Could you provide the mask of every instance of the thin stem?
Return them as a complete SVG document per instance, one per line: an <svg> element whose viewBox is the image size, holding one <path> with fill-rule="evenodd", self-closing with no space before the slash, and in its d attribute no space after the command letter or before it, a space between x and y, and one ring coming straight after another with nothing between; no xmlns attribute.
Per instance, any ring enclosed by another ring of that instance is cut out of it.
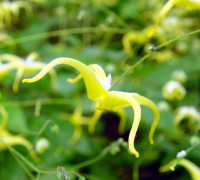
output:
<svg viewBox="0 0 200 180"><path fill-rule="evenodd" d="M198 145L199 147L200 143L196 143L198 144L194 144L186 150L186 154L187 154L197 147Z"/></svg>
<svg viewBox="0 0 200 180"><path fill-rule="evenodd" d="M72 169L77 170L87 166L91 166L90 165L94 164L102 159L107 155L109 151L106 150L105 152L105 150L101 152L100 155L99 155L96 157L92 159L88 160L84 162L82 162L74 166L72 166Z"/></svg>
<svg viewBox="0 0 200 180"><path fill-rule="evenodd" d="M125 72L119 77L115 80L111 88L111 89L121 80L126 76L132 72L135 68L136 67L144 61L149 57L156 51L176 41L183 38L196 34L200 33L200 29L198 29L191 32L187 33L186 33L175 38L171 39L167 41L162 44L155 47L153 48L155 49L151 50L138 61L133 65L132 66L129 70Z"/></svg>
<svg viewBox="0 0 200 180"><path fill-rule="evenodd" d="M37 101L36 101L34 115L37 117L41 116L40 115L42 105L41 104L40 100L39 100Z"/></svg>
<svg viewBox="0 0 200 180"><path fill-rule="evenodd" d="M189 36L200 33L200 29L199 29L192 31L188 33L183 34L170 40L169 40L162 44L157 46L158 47L155 47L156 50L160 49L176 41L180 39L182 39Z"/></svg>
<svg viewBox="0 0 200 180"><path fill-rule="evenodd" d="M124 21L119 15L112 11L108 8L107 7L102 5L103 6L99 6L102 11L109 15L111 15L115 17L122 26L130 31L131 30L133 29L129 26L129 24Z"/></svg>
<svg viewBox="0 0 200 180"><path fill-rule="evenodd" d="M34 177L27 168L20 160L12 151L11 153L12 155L17 162L25 172L29 177L29 178L34 179Z"/></svg>
<svg viewBox="0 0 200 180"><path fill-rule="evenodd" d="M132 177L133 175L133 180L139 180L139 163L136 162L133 167L133 174Z"/></svg>
<svg viewBox="0 0 200 180"><path fill-rule="evenodd" d="M137 66L147 59L152 53L152 51L151 51L143 57L128 70L129 71L124 72L121 76L116 79L112 85L111 89L122 79L134 70L136 66Z"/></svg>
<svg viewBox="0 0 200 180"><path fill-rule="evenodd" d="M89 166L101 160L102 159L108 154L112 152L112 148L113 149L120 146L128 148L127 147L127 143L125 142L124 141L122 138L119 138L119 139L113 142L108 146L102 150L100 154L94 158L91 159L80 163L70 167L70 169L74 170L78 170L84 167ZM126 145L124 144L126 143Z"/></svg>
<svg viewBox="0 0 200 180"><path fill-rule="evenodd" d="M7 146L8 150L12 153L10 154L13 154L18 158L25 164L30 168L36 172L39 173L43 174L56 173L56 171L51 171L41 170L39 169L29 161L22 155L12 147L11 146Z"/></svg>
<svg viewBox="0 0 200 180"><path fill-rule="evenodd" d="M12 38L12 43L18 44L32 41L40 39L44 39L50 37L61 36L65 36L71 34L91 33L96 33L101 32L105 33L106 32L116 33L123 34L127 33L129 31L127 29L119 28L111 27L113 28L107 27L103 28L97 27L82 27L78 28L75 28L59 30L47 32L40 33L27 36L21 38L13 39ZM6 43L11 43L11 40L9 40L5 41L5 44L0 45L0 48L7 47L8 45Z"/></svg>
<svg viewBox="0 0 200 180"><path fill-rule="evenodd" d="M41 99L33 100L17 101L9 101L1 102L1 104L5 107L21 106L29 107L30 106L35 106L38 101L39 100L42 106L43 105L56 105L54 104L60 105L64 105L62 104L68 105L70 104L71 106L72 102L67 102L67 100L63 98L61 99L55 99L57 98L53 99L54 98L50 99L50 98L48 99Z"/></svg>
<svg viewBox="0 0 200 180"><path fill-rule="evenodd" d="M46 122L45 123L39 131L35 137L36 140L40 135L41 135L48 125L54 123L52 120L49 120Z"/></svg>

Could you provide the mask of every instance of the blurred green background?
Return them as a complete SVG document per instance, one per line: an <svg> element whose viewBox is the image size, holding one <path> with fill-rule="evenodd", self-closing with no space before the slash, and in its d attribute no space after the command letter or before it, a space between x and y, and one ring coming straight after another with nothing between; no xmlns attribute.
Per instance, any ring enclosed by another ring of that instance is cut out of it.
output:
<svg viewBox="0 0 200 180"><path fill-rule="evenodd" d="M86 64L100 64L107 74L112 74L113 82L122 76L126 72L133 68L131 72L127 74L113 86L113 90L138 93L152 100L160 109L160 122L155 134L155 143L151 146L148 140L148 134L154 114L148 109L142 106L142 117L135 141L135 145L140 154L140 159L129 153L126 144L134 115L131 109L126 108L127 123L123 134L118 134L118 127L120 119L119 115L112 112L105 111L101 116L98 122L94 134L89 134L87 125L81 124L77 125L70 120L71 116L79 106L82 110L82 118L91 118L95 111L94 103L88 99L83 81L73 84L66 82L67 78L75 77L78 73L68 66L60 66L55 68L57 76L55 85L49 75L34 84L25 84L19 83L19 91L14 93L12 87L16 74L16 69L11 70L5 77L1 76L1 72L5 63L2 61L0 65L0 104L6 111L8 115L6 130L15 135L21 135L31 142L34 149L41 138L45 138L50 145L41 153L36 152L41 162L35 162L24 147L19 145L8 147L0 152L0 179L12 180L17 179L23 180L30 179L50 180L59 179L125 180L136 179L144 180L151 179L169 179L186 180L192 178L184 168L177 166L173 172L161 173L158 168L176 158L177 153L183 150L188 150L186 158L198 166L200 165L199 147L199 133L200 121L192 117L184 117L179 125L175 127L175 118L178 107L185 106L193 106L200 111L200 37L198 33L181 37L172 42L168 41L199 28L200 11L195 9L189 11L183 7L174 7L166 16L159 25L161 33L156 34L151 38L147 38L145 28L153 26L159 13L167 1L148 0L128 0L124 1L116 0L107 1L103 0L57 0L30 0L22 1L1 1L0 12L2 12L0 35L0 57L5 54L11 54L25 59L31 52L36 52L40 62L47 63L58 57L69 57L77 59ZM183 86L187 90L184 98L180 100L166 100L162 94L162 89L165 83L173 79L174 70L182 70L186 74L187 79ZM141 42L133 39L130 43L132 48L132 52L126 52L123 43L123 37L130 32L136 33L136 37L144 36L145 40ZM81 129L81 136L74 142L70 141L77 127ZM33 77L39 70L32 73L24 74L23 78ZM141 63L140 59L150 52L149 56ZM26 2L25 6L21 7L17 2ZM155 49L166 42L170 42L161 48ZM16 6L11 6L11 3L16 3ZM163 107L160 102L165 102Z"/></svg>

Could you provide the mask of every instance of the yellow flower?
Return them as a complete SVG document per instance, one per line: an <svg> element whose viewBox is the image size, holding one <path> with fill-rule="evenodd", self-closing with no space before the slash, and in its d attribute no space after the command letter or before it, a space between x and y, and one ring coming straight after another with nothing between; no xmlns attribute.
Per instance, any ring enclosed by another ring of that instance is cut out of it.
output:
<svg viewBox="0 0 200 180"><path fill-rule="evenodd" d="M165 40L165 35L161 29L157 27L155 30L154 26L148 26L142 31L132 31L126 34L125 35L122 40L124 51L130 54L131 53L133 53L133 49L132 46L133 44L138 45L143 45L149 42L152 37L153 32L156 31L155 36L159 42L164 42Z"/></svg>
<svg viewBox="0 0 200 180"><path fill-rule="evenodd" d="M123 42L124 51L128 53L132 53L133 51L132 44L134 43L142 45L148 42L149 40L145 34L143 33L145 32L140 32L132 31L130 32L124 35L126 36L123 37L122 44Z"/></svg>
<svg viewBox="0 0 200 180"><path fill-rule="evenodd" d="M99 105L97 102L96 106L96 110L92 118L90 118L88 124L89 122L88 126L89 124L89 131L90 133L94 133L96 123L97 123L101 116L103 111L97 107L99 107ZM119 134L123 134L125 130L126 116L125 112L121 109L118 109L117 112L118 117L119 115L120 121L118 130Z"/></svg>
<svg viewBox="0 0 200 180"><path fill-rule="evenodd" d="M193 163L187 160L187 159L182 158L178 159L180 158L176 159L172 161L166 165L160 168L161 173L162 172L166 172L170 170L174 170L175 166L178 165L183 166L190 174L192 178L192 180L199 180L200 176L200 168Z"/></svg>
<svg viewBox="0 0 200 180"><path fill-rule="evenodd" d="M187 10L191 10L189 11L193 10L200 9L200 1L196 0L168 0L164 6L158 14L159 15L155 17L157 17L154 24L154 27L149 35L149 38L156 34L158 32L156 32L160 23L161 23L170 11L172 8L177 7L185 8Z"/></svg>
<svg viewBox="0 0 200 180"><path fill-rule="evenodd" d="M0 29L2 29L4 27L11 27L13 23L15 23L19 21L20 9L24 9L27 13L31 14L32 12L32 8L30 4L28 2L24 1L18 1L12 2L8 1L4 1L0 3Z"/></svg>
<svg viewBox="0 0 200 180"><path fill-rule="evenodd" d="M20 145L25 146L29 152L32 158L37 161L39 160L33 149L33 147L31 143L22 136L20 135L13 135L10 133L5 129L7 124L8 116L8 115L5 109L1 106L0 109L0 111L2 118L0 126L0 151L8 149L9 146Z"/></svg>
<svg viewBox="0 0 200 180"><path fill-rule="evenodd" d="M71 139L70 142L73 143L77 142L81 135L81 126L86 125L90 126L89 127L89 131L90 133L94 133L96 123L97 123L101 116L103 112L104 111L98 110L96 107L96 110L92 117L84 117L82 112L83 110L81 106L78 106L75 110L73 114L63 113L60 114L63 119L70 121L70 122L75 128ZM118 131L121 135L123 133L125 129L126 115L124 111L122 110L117 112L120 118L120 122ZM77 78L73 79L68 79L68 81L72 82L76 81Z"/></svg>
<svg viewBox="0 0 200 180"><path fill-rule="evenodd" d="M36 72L41 69L45 66L45 63L40 62L36 61L36 60L38 56L36 53L32 53L28 55L26 59L21 59L23 58L10 54L4 54L0 55L0 62L8 62L6 63L0 63L0 78L2 78L6 75L8 75L11 70L15 69L17 70L15 79L13 85L13 90L14 92L18 92L19 88L19 84L24 74L31 74ZM54 78L55 80L56 75L54 71L51 71L49 72L53 80Z"/></svg>
<svg viewBox="0 0 200 180"><path fill-rule="evenodd" d="M188 10L191 10L200 9L200 1L196 0L168 0L167 2L161 10L155 23L156 25L156 26L160 24L160 22L164 19L171 9L175 6L184 8Z"/></svg>
<svg viewBox="0 0 200 180"><path fill-rule="evenodd" d="M79 139L80 138L82 129L81 128L82 125L87 125L88 123L88 118L84 117L83 118L82 111L83 111L81 106L78 106L73 113L74 114L62 113L60 114L62 118L69 121L75 128L74 132L73 133L72 138L70 140L71 143L76 143Z"/></svg>
<svg viewBox="0 0 200 180"><path fill-rule="evenodd" d="M81 77L84 80L87 91L88 98L96 102L97 104L96 108L101 111L106 110L116 111L121 110L127 107L131 107L134 112L134 118L132 126L130 132L128 142L130 151L137 157L139 157L139 153L137 151L134 146L134 141L141 117L141 110L140 105L144 105L149 107L154 113L154 120L150 130L149 137L150 143L153 144L153 135L159 121L159 112L155 104L148 99L136 93L132 93L117 91L108 91L111 86L111 77L109 74L108 78L101 66L97 65L98 64L88 66L77 60L71 58L67 58L63 57L64 58L58 58L46 65L46 67L41 70L41 72L34 77L29 79L23 79L23 83L32 83L37 81L43 77L49 71L55 66L61 64L69 65L76 69L80 74L75 79L77 82Z"/></svg>

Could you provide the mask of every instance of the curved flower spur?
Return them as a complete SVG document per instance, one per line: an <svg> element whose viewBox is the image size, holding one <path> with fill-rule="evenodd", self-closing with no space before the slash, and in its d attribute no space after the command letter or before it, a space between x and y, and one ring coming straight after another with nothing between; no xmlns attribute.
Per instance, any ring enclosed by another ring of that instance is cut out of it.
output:
<svg viewBox="0 0 200 180"><path fill-rule="evenodd" d="M19 135L15 135L11 134L7 129L6 131L6 127L8 119L8 115L6 111L3 106L0 106L0 115L2 118L1 117L0 130L0 151L8 149L9 146L20 145L24 146L29 152L29 153L33 160L38 161L39 161L39 159L35 153L33 149L33 147L31 143L26 139L23 136Z"/></svg>
<svg viewBox="0 0 200 180"><path fill-rule="evenodd" d="M19 88L19 85L21 80L24 75L31 74L37 72L37 71L42 69L46 64L42 62L37 61L38 57L38 54L34 52L32 52L24 59L18 56L10 54L4 54L0 55L0 79L2 79L11 72L11 71L16 69L16 75L13 83L13 87L12 87L14 92L18 92ZM54 81L56 77L56 73L55 72L51 70L49 73L52 79L54 87L56 84Z"/></svg>
<svg viewBox="0 0 200 180"><path fill-rule="evenodd" d="M153 135L159 121L159 112L155 104L148 99L136 93L132 93L117 91L108 91L111 86L111 75L106 76L106 75L102 67L96 64L90 65L88 66L77 60L70 58L61 57L53 60L42 69L37 75L32 78L28 79L23 79L22 82L25 83L31 83L35 82L39 80L53 68L54 66L62 64L71 66L81 73L77 77L73 79L68 80L72 82L76 82L82 78L84 80L87 91L88 98L92 100L97 102L96 108L101 111L105 110L118 111L123 109L127 107L132 107L134 112L134 117L131 129L129 134L128 143L130 151L137 157L139 157L139 153L137 151L134 146L134 141L141 117L141 110L140 105L144 105L149 107L154 113L154 119L149 134L149 140L152 145L153 143Z"/></svg>
<svg viewBox="0 0 200 180"><path fill-rule="evenodd" d="M157 31L158 27L160 24L165 18L170 11L175 7L179 7L187 10L188 11L199 10L200 8L200 1L198 0L168 0L165 4L161 9L157 16L157 17L154 23L154 27L149 35L149 38L153 36L155 33L156 35L156 29Z"/></svg>

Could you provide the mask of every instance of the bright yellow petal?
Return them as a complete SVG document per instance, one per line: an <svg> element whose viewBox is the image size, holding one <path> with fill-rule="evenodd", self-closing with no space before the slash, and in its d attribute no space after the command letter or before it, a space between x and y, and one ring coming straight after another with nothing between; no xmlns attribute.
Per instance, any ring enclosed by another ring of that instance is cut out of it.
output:
<svg viewBox="0 0 200 180"><path fill-rule="evenodd" d="M155 130L157 127L160 119L160 115L159 111L157 107L153 102L146 98L137 94L133 95L133 97L140 103L138 104L144 105L148 107L152 110L154 114L154 118L149 134L149 140L152 145L153 143L153 135L155 131Z"/></svg>
<svg viewBox="0 0 200 180"><path fill-rule="evenodd" d="M71 83L75 83L81 80L82 79L82 75L80 74L78 75L74 78L69 78L68 77L67 82Z"/></svg>
<svg viewBox="0 0 200 180"><path fill-rule="evenodd" d="M95 127L102 114L102 111L97 109L96 110L94 114L90 120L89 121L88 127L89 125L88 129L89 127L89 133L92 133L90 134L94 133L95 129Z"/></svg>
<svg viewBox="0 0 200 180"><path fill-rule="evenodd" d="M79 140L81 136L81 132L82 130L80 125L77 125L74 129L73 134L70 140L70 143L74 144Z"/></svg>
<svg viewBox="0 0 200 180"><path fill-rule="evenodd" d="M48 64L42 69L40 73L39 73L34 77L30 79L23 79L22 83L31 83L35 82L39 80L49 71L55 66L61 64L63 64L71 66L75 68L82 76L84 80L86 86L88 97L89 98L92 100L96 100L100 98L101 98L101 96L106 94L106 92L105 90L99 81L94 71L90 68L81 62L77 60L71 58L67 58L63 57L64 58L59 58L55 59Z"/></svg>
<svg viewBox="0 0 200 180"><path fill-rule="evenodd" d="M4 130L1 130L0 135L0 150L8 149L7 148L7 146L20 145L22 145L26 147L29 152L31 156L35 161L39 161L39 159L35 153L33 149L32 144L23 137L19 135L16 136L12 135L8 132Z"/></svg>
<svg viewBox="0 0 200 180"><path fill-rule="evenodd" d="M134 52L134 51L132 47L132 43L136 43L136 45L139 44L143 44L147 42L148 40L148 39L145 33L141 32L137 32L133 31L128 33L123 37L123 41L122 39L124 49L127 53L131 53Z"/></svg>
<svg viewBox="0 0 200 180"><path fill-rule="evenodd" d="M102 81L106 78L106 75L102 67L97 64L92 64L88 66L97 74L98 78L100 78L101 82Z"/></svg>
<svg viewBox="0 0 200 180"><path fill-rule="evenodd" d="M200 9L200 1L194 0L175 0L177 1L176 4L177 6L182 7L183 7L189 10L193 10Z"/></svg>
<svg viewBox="0 0 200 180"><path fill-rule="evenodd" d="M122 44L123 42L124 51L128 53L132 53L133 51L133 47L132 49L131 43L135 38L135 33L133 32L132 32L125 34L125 36L123 37Z"/></svg>
<svg viewBox="0 0 200 180"><path fill-rule="evenodd" d="M15 63L24 60L19 57L11 54L3 54L1 55L0 56L0 61L3 61Z"/></svg>
<svg viewBox="0 0 200 180"><path fill-rule="evenodd" d="M173 8L174 4L175 1L173 0L168 0L167 2L161 10L155 23L155 26L158 26L161 22L166 16L171 9Z"/></svg>
<svg viewBox="0 0 200 180"><path fill-rule="evenodd" d="M185 159L181 159L178 164L186 168L190 174L193 180L199 180L200 178L200 168L193 163Z"/></svg>
<svg viewBox="0 0 200 180"><path fill-rule="evenodd" d="M103 81L106 77L106 75L102 67L97 64L92 64L87 66L91 68L91 71L92 69L100 80L101 81ZM68 78L67 81L71 83L75 83L82 79L82 75L80 74L74 78Z"/></svg>
<svg viewBox="0 0 200 180"><path fill-rule="evenodd" d="M83 110L81 106L78 106L75 110L73 114L62 113L60 114L62 118L66 119L64 120L69 120L70 122L74 127L74 131L71 140L70 138L70 143L76 143L79 139L81 135L82 130L81 127L82 125L87 124L85 120L87 119L82 116L82 112Z"/></svg>
<svg viewBox="0 0 200 180"><path fill-rule="evenodd" d="M114 110L114 111L120 108L131 107L133 108L134 113L134 117L131 129L129 135L128 143L130 151L137 157L139 157L139 153L137 151L134 146L134 142L137 130L138 130L139 125L141 117L141 109L138 102L136 101L132 95L132 93L127 93L115 91L109 91L108 94L101 103L103 108L109 110Z"/></svg>

